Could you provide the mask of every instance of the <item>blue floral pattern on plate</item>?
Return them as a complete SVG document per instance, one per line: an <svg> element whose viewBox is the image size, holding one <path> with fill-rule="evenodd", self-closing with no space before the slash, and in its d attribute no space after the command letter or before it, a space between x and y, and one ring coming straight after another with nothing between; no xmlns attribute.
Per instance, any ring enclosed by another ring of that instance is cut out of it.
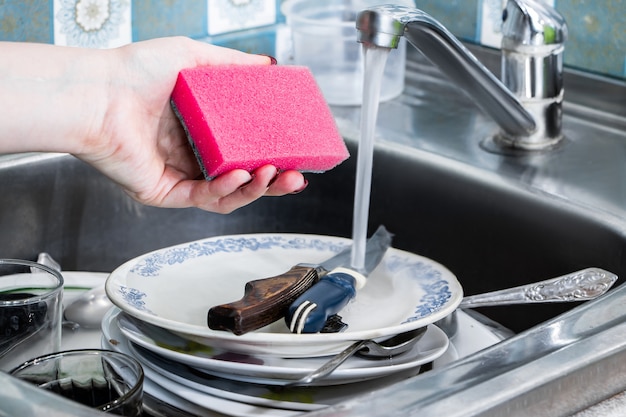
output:
<svg viewBox="0 0 626 417"><path fill-rule="evenodd" d="M190 259L209 256L219 253L227 253L249 251L270 250L274 248L289 249L311 249L319 251L331 251L336 253L342 249L344 245L317 239L308 240L299 238L293 239L286 239L280 236L273 236L262 238L228 238L199 242L194 242L186 246L173 248L149 255L129 271L145 277L156 276L163 267L177 264L181 264ZM393 256L388 263L389 271L396 272L403 269L409 271L411 278L419 281L426 294L420 299L421 303L415 307L415 315L406 319L404 323L414 321L425 317L442 308L452 295L447 281L442 278L440 271L422 262L412 262L403 257ZM119 291L128 304L140 310L147 311L144 300L146 294L136 289L122 286Z"/></svg>
<svg viewBox="0 0 626 417"><path fill-rule="evenodd" d="M119 286L119 292L122 297L128 305L133 307L138 310L145 311L149 313L153 314L145 305L144 298L146 297L146 293L133 288L131 288L124 286Z"/></svg>
<svg viewBox="0 0 626 417"><path fill-rule="evenodd" d="M415 308L414 315L406 319L403 323L412 322L428 316L437 311L443 308L453 295L448 281L442 277L441 271L426 263L417 261L411 261L401 257L392 256L388 262L388 268L393 272L397 272L400 270L406 270L409 274L410 278L419 282L425 293L420 302Z"/></svg>
<svg viewBox="0 0 626 417"><path fill-rule="evenodd" d="M142 276L156 276L163 267L177 264L181 264L190 259L213 255L217 253L228 253L250 251L271 250L275 248L288 249L309 249L319 251L330 251L336 253L343 249L346 245L315 239L309 240L301 238L288 239L281 236L271 236L261 238L253 237L223 238L192 243L186 246L176 247L155 253L145 258L129 271Z"/></svg>

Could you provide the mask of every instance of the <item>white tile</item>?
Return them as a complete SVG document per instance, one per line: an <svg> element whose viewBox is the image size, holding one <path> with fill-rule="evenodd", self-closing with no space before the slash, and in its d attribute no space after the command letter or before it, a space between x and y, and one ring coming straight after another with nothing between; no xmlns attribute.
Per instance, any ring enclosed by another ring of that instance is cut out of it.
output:
<svg viewBox="0 0 626 417"><path fill-rule="evenodd" d="M281 25L276 28L275 57L279 64L285 65L286 64L293 64L293 50L291 30L285 25Z"/></svg>
<svg viewBox="0 0 626 417"><path fill-rule="evenodd" d="M209 35L214 35L274 24L276 21L276 0L208 0L208 5L207 9L208 17L208 31Z"/></svg>
<svg viewBox="0 0 626 417"><path fill-rule="evenodd" d="M500 48L502 36L501 32L502 18L502 12L506 6L507 0L480 0L479 13L480 36L479 40L482 45L493 47ZM554 0L540 0L544 3L554 7Z"/></svg>
<svg viewBox="0 0 626 417"><path fill-rule="evenodd" d="M54 43L58 45L100 48L109 48L121 46L132 42L131 0L53 0L53 13Z"/></svg>
<svg viewBox="0 0 626 417"><path fill-rule="evenodd" d="M480 43L486 46L499 48L501 43L501 38L502 12L506 4L506 0L481 0L480 19Z"/></svg>

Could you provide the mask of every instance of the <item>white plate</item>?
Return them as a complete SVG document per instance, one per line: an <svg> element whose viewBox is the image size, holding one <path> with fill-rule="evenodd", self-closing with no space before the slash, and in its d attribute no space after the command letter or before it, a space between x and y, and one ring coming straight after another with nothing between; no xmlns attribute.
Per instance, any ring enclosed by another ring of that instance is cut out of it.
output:
<svg viewBox="0 0 626 417"><path fill-rule="evenodd" d="M144 373L144 391L167 402L170 396L174 396L182 399L207 411L198 415L203 415L213 412L220 413L220 416L225 415L237 417L258 417L264 415L270 415L273 417L290 417L299 415L301 412L286 410L279 410L251 405L247 403L241 403L206 394L192 389L183 385L174 383L151 368L147 367L143 367ZM114 344L106 335L102 335L102 348L132 355L126 341L125 342L115 340ZM169 393L169 396L162 396L163 391Z"/></svg>
<svg viewBox="0 0 626 417"><path fill-rule="evenodd" d="M326 236L294 234L253 234L216 237L183 244L155 251L126 262L113 272L106 283L107 294L116 305L129 314L147 322L171 330L208 345L242 353L263 354L287 357L301 357L322 356L336 353L355 340L380 338L431 324L452 312L462 300L462 289L455 276L442 265L418 255L392 248L387 252L380 265L371 273L366 285L340 314L349 327L345 332L328 334L291 334L282 320L253 332L238 336L225 331L210 330L206 323L208 310L213 306L241 299L246 282L283 273L299 262L318 263L333 256L349 243L348 239Z"/></svg>
<svg viewBox="0 0 626 417"><path fill-rule="evenodd" d="M274 356L244 355L221 351L182 338L166 330L139 322L118 310L106 316L103 326L117 326L128 339L142 347L172 361L188 365L210 374L241 381L266 384L281 385L298 379L323 365L330 358L324 357L287 359ZM449 341L445 333L433 325L429 325L426 333L410 351L396 358L387 360L377 360L365 359L353 356L327 377L317 382L316 385L331 385L351 383L384 376L417 367L422 364L434 361L446 351Z"/></svg>
<svg viewBox="0 0 626 417"><path fill-rule="evenodd" d="M153 366L146 366L142 363L145 379L151 383L144 386L146 392L153 394L150 390L151 384L155 384L162 389L189 402L200 406L208 410L231 416L242 417L256 417L269 414L273 417L290 417L302 413L291 410L276 410L243 402L234 401L230 398L223 398L219 396L207 395L207 393L196 390L175 382L155 371ZM102 348L117 351L131 356L135 356L130 347L130 342L125 337L117 326L112 325L111 315L117 314L117 309L112 309L104 317L101 336ZM220 390L213 390L217 393Z"/></svg>
<svg viewBox="0 0 626 417"><path fill-rule="evenodd" d="M110 273L94 272L70 271L61 271L64 278L63 305L66 306L86 291L98 286L104 285L105 281ZM101 333L100 329L89 329L81 328L77 330L72 330L64 326L62 327L62 339L61 350L69 350L85 348L100 348L100 337Z"/></svg>
<svg viewBox="0 0 626 417"><path fill-rule="evenodd" d="M293 415L293 409L300 412L317 410L334 405L358 395L388 386L419 373L419 366L390 376L358 383L335 386L282 388L230 380L205 374L186 365L174 362L166 358L162 358L147 350L132 344L116 326L111 324L115 321L111 316L116 315L117 311L111 310L103 322L111 325L103 325L102 342L104 348L116 350L137 358L142 364L148 381L156 383L163 389L194 403L202 405L214 411L222 412L229 415L263 415L262 410L272 416L281 416L289 410L288 415ZM269 408L279 413L268 413Z"/></svg>
<svg viewBox="0 0 626 417"><path fill-rule="evenodd" d="M144 378L144 383L143 388L144 392L148 393L155 398L188 414L189 417L195 416L212 417L225 417L222 413L213 412L197 404L191 402L179 396L174 394L158 385L150 379ZM158 416L165 417L170 415L162 413ZM107 346L107 349L112 349L105 344L104 343L102 347Z"/></svg>
<svg viewBox="0 0 626 417"><path fill-rule="evenodd" d="M335 386L286 388L260 384L248 383L221 378L199 373L190 367L163 359L157 355L143 348L130 344L130 351L145 367L149 367L168 379L174 384L178 384L212 396L239 402L284 410L313 411L335 405L359 395L383 388L406 379L419 373L419 367L383 378L356 383Z"/></svg>
<svg viewBox="0 0 626 417"><path fill-rule="evenodd" d="M64 279L64 303L73 299L82 293L104 283L109 276L109 272L95 272L73 271L62 271L61 273Z"/></svg>
<svg viewBox="0 0 626 417"><path fill-rule="evenodd" d="M254 395L250 395L249 391L238 388L235 392L245 396L253 406L247 403L240 403L231 399L227 389L214 391L214 396L178 383L171 379L164 376L150 367L145 367L146 378L144 388L147 392L167 402L178 397L189 403L227 415L238 416L250 416L271 415L275 417L283 417L297 415L293 411L279 410L266 407L258 406ZM462 311L458 311L459 327L457 334L450 343L447 351L433 363L433 368L440 368L455 360L474 353L500 341L499 337L492 333L489 328L467 315ZM327 390L338 393L337 402L342 401L338 391L343 389L344 400L376 389L374 385L401 375L396 375L389 377L368 381L361 384L349 384L342 386L320 387L313 387L314 392ZM97 334L97 338L102 340L102 348L122 351L126 345L126 352L130 354L129 343L119 329L114 327L110 328L114 333L109 332L109 327L105 327L101 333ZM303 402L307 402L312 408L316 406L326 406L326 402L320 402L317 397L309 395L299 398ZM274 397L273 400L282 402L295 402L294 396L290 398ZM211 411L207 411L198 415L209 415ZM263 398L273 399L267 395ZM113 310L108 314L114 314ZM206 389L212 388L208 385Z"/></svg>

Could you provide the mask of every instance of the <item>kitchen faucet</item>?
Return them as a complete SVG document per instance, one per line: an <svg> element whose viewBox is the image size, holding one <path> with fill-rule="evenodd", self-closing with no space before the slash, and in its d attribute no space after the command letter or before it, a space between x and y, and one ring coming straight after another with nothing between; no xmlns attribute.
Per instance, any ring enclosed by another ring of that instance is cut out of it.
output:
<svg viewBox="0 0 626 417"><path fill-rule="evenodd" d="M498 146L526 150L537 150L554 147L562 138L563 65L562 58L567 31L565 20L556 10L536 0L509 0L502 14L502 82L485 68L458 39L441 24L423 11L405 6L389 5L376 6L359 12L356 23L358 42L385 48L396 48L401 37L405 36L407 40L454 82L471 96L477 105L499 125L501 130L493 139Z"/></svg>

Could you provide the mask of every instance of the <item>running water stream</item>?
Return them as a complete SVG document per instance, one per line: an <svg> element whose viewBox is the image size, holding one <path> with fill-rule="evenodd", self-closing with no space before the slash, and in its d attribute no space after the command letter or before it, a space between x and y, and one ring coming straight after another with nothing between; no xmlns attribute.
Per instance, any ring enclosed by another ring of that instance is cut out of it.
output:
<svg viewBox="0 0 626 417"><path fill-rule="evenodd" d="M364 270L366 242L370 201L375 132L379 103L379 99L384 69L390 49L386 48L381 48L363 43L364 66L363 93L363 101L361 110L360 131L360 140L358 146L356 179L353 218L353 230L352 234L353 244L351 254L351 267L359 272Z"/></svg>

